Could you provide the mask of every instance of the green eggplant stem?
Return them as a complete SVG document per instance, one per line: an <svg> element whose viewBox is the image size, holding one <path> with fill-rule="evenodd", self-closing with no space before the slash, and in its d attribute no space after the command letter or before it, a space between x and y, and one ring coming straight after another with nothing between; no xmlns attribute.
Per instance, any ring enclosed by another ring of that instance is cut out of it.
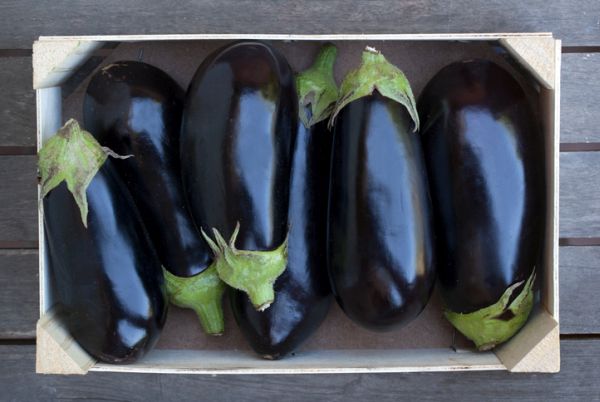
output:
<svg viewBox="0 0 600 402"><path fill-rule="evenodd" d="M482 351L491 349L509 339L519 331L526 322L533 307L534 295L533 287L536 275L534 270L526 281L519 294L510 302L514 292L523 285L523 280L508 287L496 303L476 311L464 314L445 310L444 315L454 327L474 343L478 350ZM509 310L510 314L507 319L506 314Z"/></svg>
<svg viewBox="0 0 600 402"><path fill-rule="evenodd" d="M214 263L219 276L226 284L247 294L256 310L262 311L268 308L274 300L275 296L273 286L275 281L284 271L287 264L287 249L288 241L287 237L280 246L273 250L264 251L238 250L235 244L241 225L238 222L228 244L219 231L213 229L215 240L211 239L202 229L202 234L214 253Z"/></svg>
<svg viewBox="0 0 600 402"><path fill-rule="evenodd" d="M376 90L383 96L395 101L405 107L413 121L415 126L413 131L418 132L420 123L415 99L408 80L402 71L392 64L380 52L368 46L362 54L362 60L360 66L356 69L349 72L344 79L341 85L338 100L331 114L329 122L331 128L334 124L335 118L344 107L353 101L372 94Z"/></svg>
<svg viewBox="0 0 600 402"><path fill-rule="evenodd" d="M72 194L79 208L83 225L87 228L88 206L86 192L87 188L108 157L124 159L132 155L123 156L119 155L107 148L101 146L93 136L82 128L76 120L70 119L59 129L55 135L48 139L39 152L38 163L41 179L41 195L42 199L53 189L65 181L68 189Z"/></svg>
<svg viewBox="0 0 600 402"><path fill-rule="evenodd" d="M210 335L221 335L224 331L224 319L222 305L222 298L226 288L225 284L220 280L213 262L205 271L190 277L179 277L172 274L163 267L163 271L165 279L169 301L173 304L179 307L192 309L197 314L204 332Z"/></svg>
<svg viewBox="0 0 600 402"><path fill-rule="evenodd" d="M299 101L299 116L303 124L308 128L321 121L325 120L329 117L338 98L338 89L334 77L334 73L333 69L337 54L337 48L332 44L325 44L320 50L312 66L296 76L296 84ZM310 117L307 110L310 109Z"/></svg>

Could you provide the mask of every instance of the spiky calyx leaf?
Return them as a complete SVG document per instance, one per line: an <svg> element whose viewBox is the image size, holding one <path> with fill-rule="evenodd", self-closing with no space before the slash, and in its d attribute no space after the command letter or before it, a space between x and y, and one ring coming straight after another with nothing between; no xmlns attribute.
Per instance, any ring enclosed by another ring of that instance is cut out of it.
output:
<svg viewBox="0 0 600 402"><path fill-rule="evenodd" d="M353 101L372 94L375 89L383 96L391 99L403 105L407 110L415 125L414 132L418 131L419 127L419 118L416 106L416 102L409 83L403 72L387 60L381 53L368 46L363 52L361 65L356 69L348 73L341 84L339 98L330 117L329 125L333 126L335 118L346 105Z"/></svg>
<svg viewBox="0 0 600 402"><path fill-rule="evenodd" d="M299 100L299 117L307 129L319 122L329 118L338 98L338 89L334 77L333 67L336 59L337 49L333 44L326 44L321 49L315 61L311 67L296 76L296 84ZM308 115L307 108L310 108L310 118Z"/></svg>
<svg viewBox="0 0 600 402"><path fill-rule="evenodd" d="M217 273L215 265L213 264L204 271L196 275L189 277L179 277L172 274L163 267L163 270L169 301L173 304L179 307L192 309L198 316L204 332L210 335L221 335L224 331L224 321L222 305L222 301L223 295L226 289L226 285L221 281Z"/></svg>
<svg viewBox="0 0 600 402"><path fill-rule="evenodd" d="M534 270L523 286L523 280L508 287L496 303L471 313L462 314L446 310L444 314L454 327L469 339L474 342L478 350L488 350L506 341L519 331L527 320L532 309L534 297L533 286L536 276ZM513 293L522 286L521 292L512 300Z"/></svg>
<svg viewBox="0 0 600 402"><path fill-rule="evenodd" d="M282 244L275 249L266 251L238 250L235 244L240 228L239 221L228 244L223 237L217 230L213 229L215 240L211 239L202 229L202 234L214 253L214 262L219 276L227 285L247 293L253 305L257 310L262 311L268 308L274 300L275 296L273 287L275 281L284 271L287 264L287 249L288 241L287 236Z"/></svg>
<svg viewBox="0 0 600 402"><path fill-rule="evenodd" d="M48 140L39 152L39 168L41 179L41 191L42 199L53 189L65 180L68 189L72 194L80 210L82 222L86 228L88 209L86 190L92 180L109 156L120 158L126 158L130 156L121 156L106 148L101 146L91 134L80 127L79 123L75 119L70 119L59 129L57 133Z"/></svg>

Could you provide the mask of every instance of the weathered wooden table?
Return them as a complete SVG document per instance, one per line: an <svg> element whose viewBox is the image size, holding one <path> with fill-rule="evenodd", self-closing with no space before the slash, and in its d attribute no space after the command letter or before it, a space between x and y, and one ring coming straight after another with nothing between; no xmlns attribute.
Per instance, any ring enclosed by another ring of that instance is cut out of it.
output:
<svg viewBox="0 0 600 402"><path fill-rule="evenodd" d="M439 3L425 0L344 2L337 0L295 2L235 0L148 3L140 0L125 2L117 1L41 2L30 0L4 0L0 5L0 400L195 400L205 398L213 400L300 399L439 399L478 400L523 398L533 400L561 399L600 400L600 250L600 0L565 1L537 0L525 2L513 0L483 2L464 0ZM91 373L84 377L41 376L34 373L35 347L35 323L38 316L38 284L35 131L35 97L31 87L31 48L33 40L41 35L175 33L372 33L457 32L529 32L550 31L563 41L560 179L560 297L562 370L556 375L520 375L503 372L278 376L188 376Z"/></svg>

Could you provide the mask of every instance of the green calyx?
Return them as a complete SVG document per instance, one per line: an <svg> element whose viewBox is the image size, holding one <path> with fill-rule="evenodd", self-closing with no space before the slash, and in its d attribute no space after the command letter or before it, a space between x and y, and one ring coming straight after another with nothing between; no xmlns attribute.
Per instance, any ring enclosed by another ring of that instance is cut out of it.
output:
<svg viewBox="0 0 600 402"><path fill-rule="evenodd" d="M80 127L76 120L70 119L58 131L55 135L50 138L39 152L39 168L41 179L41 191L42 199L53 189L65 180L68 189L72 194L80 210L82 222L87 229L88 208L86 190L93 178L109 156L120 158L126 158L130 156L121 156L106 148L101 146L91 134Z"/></svg>
<svg viewBox="0 0 600 402"><path fill-rule="evenodd" d="M296 76L296 84L299 100L299 116L303 124L308 128L315 124L328 118L333 110L338 97L338 89L334 78L333 67L336 59L337 49L333 44L326 44L321 49L313 65L308 69ZM307 111L308 106L311 112L309 117Z"/></svg>
<svg viewBox="0 0 600 402"><path fill-rule="evenodd" d="M335 118L344 107L351 102L360 98L371 95L375 89L383 96L391 99L403 105L407 110L415 125L414 132L418 131L420 123L416 106L416 102L409 83L403 72L388 61L381 53L368 46L363 52L361 65L356 69L348 73L341 84L339 98L334 108L328 125L333 126Z"/></svg>
<svg viewBox="0 0 600 402"><path fill-rule="evenodd" d="M446 310L444 315L458 331L474 342L478 350L482 351L491 349L509 339L520 330L527 320L533 306L533 286L536 274L534 270L523 286L519 294L509 303L515 290L522 287L524 280L509 286L496 303L471 313L462 314Z"/></svg>
<svg viewBox="0 0 600 402"><path fill-rule="evenodd" d="M219 276L227 285L247 293L254 307L259 311L263 311L269 307L274 300L274 291L273 286L275 281L285 270L287 263L287 249L288 241L287 237L281 245L274 250L264 251L239 250L234 246L240 227L238 222L228 244L216 229L212 229L216 240L214 242L202 229L202 234L215 254L214 264Z"/></svg>
<svg viewBox="0 0 600 402"><path fill-rule="evenodd" d="M225 284L221 281L217 273L214 263L204 271L196 275L189 277L179 277L172 274L163 267L163 271L165 279L168 297L171 303L179 307L192 309L198 316L202 327L205 332L210 335L222 335L224 331L224 319L222 305L222 298L226 288Z"/></svg>

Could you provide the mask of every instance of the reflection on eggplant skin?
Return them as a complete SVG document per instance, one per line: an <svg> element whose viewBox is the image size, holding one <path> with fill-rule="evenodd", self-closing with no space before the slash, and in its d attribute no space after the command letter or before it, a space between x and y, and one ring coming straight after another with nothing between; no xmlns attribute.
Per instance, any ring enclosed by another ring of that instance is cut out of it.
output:
<svg viewBox="0 0 600 402"><path fill-rule="evenodd" d="M292 72L284 57L263 42L245 41L226 46L207 58L198 69L187 91L181 136L182 174L190 209L198 226L217 229L228 239L239 220L240 226L237 248L262 251L274 249L283 243L288 233L287 210L289 193L290 151L295 138L297 115L295 111L297 102Z"/></svg>
<svg viewBox="0 0 600 402"><path fill-rule="evenodd" d="M377 330L386 330L408 323L422 311L428 302L435 280L433 261L433 236L426 173L418 134L412 133L412 122L404 107L376 93L371 96L354 101L344 108L337 117L334 138L331 178L328 253L331 284L339 304L348 316L365 327Z"/></svg>
<svg viewBox="0 0 600 402"><path fill-rule="evenodd" d="M135 361L149 350L157 340L166 318L167 306L161 266L152 247L126 188L118 177L110 158L105 163L88 186L87 195L89 208L87 229L83 226L79 210L65 184L61 184L50 192L44 200L44 214L46 237L49 249L51 271L57 304L63 309L66 327L74 338L89 354L102 361L113 363L126 363ZM130 326L122 327L121 321L131 322Z"/></svg>
<svg viewBox="0 0 600 402"><path fill-rule="evenodd" d="M285 270L275 283L276 298L269 308L262 312L258 312L244 295L238 292L231 292L230 297L232 308L236 322L254 350L262 356L272 359L282 358L300 347L316 330L324 320L332 302L331 291L327 275L326 256L327 202L332 135L327 128L327 122L323 121L307 130L302 123L298 123L298 131L295 145L293 149L288 216L289 227L288 248L288 262Z"/></svg>
<svg viewBox="0 0 600 402"><path fill-rule="evenodd" d="M134 155L130 158L116 162L119 174L125 180L143 220L163 266L177 277L189 277L200 273L208 267L212 260L212 253L200 235L186 206L180 172L179 141L184 92L175 81L160 69L141 62L126 61L114 63L102 69L91 78L84 100L84 126L103 145L122 155Z"/></svg>
<svg viewBox="0 0 600 402"><path fill-rule="evenodd" d="M509 285L528 278L534 267L540 263L545 220L544 140L534 111L521 87L509 73L493 63L480 60L449 65L440 71L427 85L419 100L419 113L425 128L422 133L435 216L434 221L438 238L437 245L438 272L442 293L449 308L457 312L471 312L495 303Z"/></svg>

